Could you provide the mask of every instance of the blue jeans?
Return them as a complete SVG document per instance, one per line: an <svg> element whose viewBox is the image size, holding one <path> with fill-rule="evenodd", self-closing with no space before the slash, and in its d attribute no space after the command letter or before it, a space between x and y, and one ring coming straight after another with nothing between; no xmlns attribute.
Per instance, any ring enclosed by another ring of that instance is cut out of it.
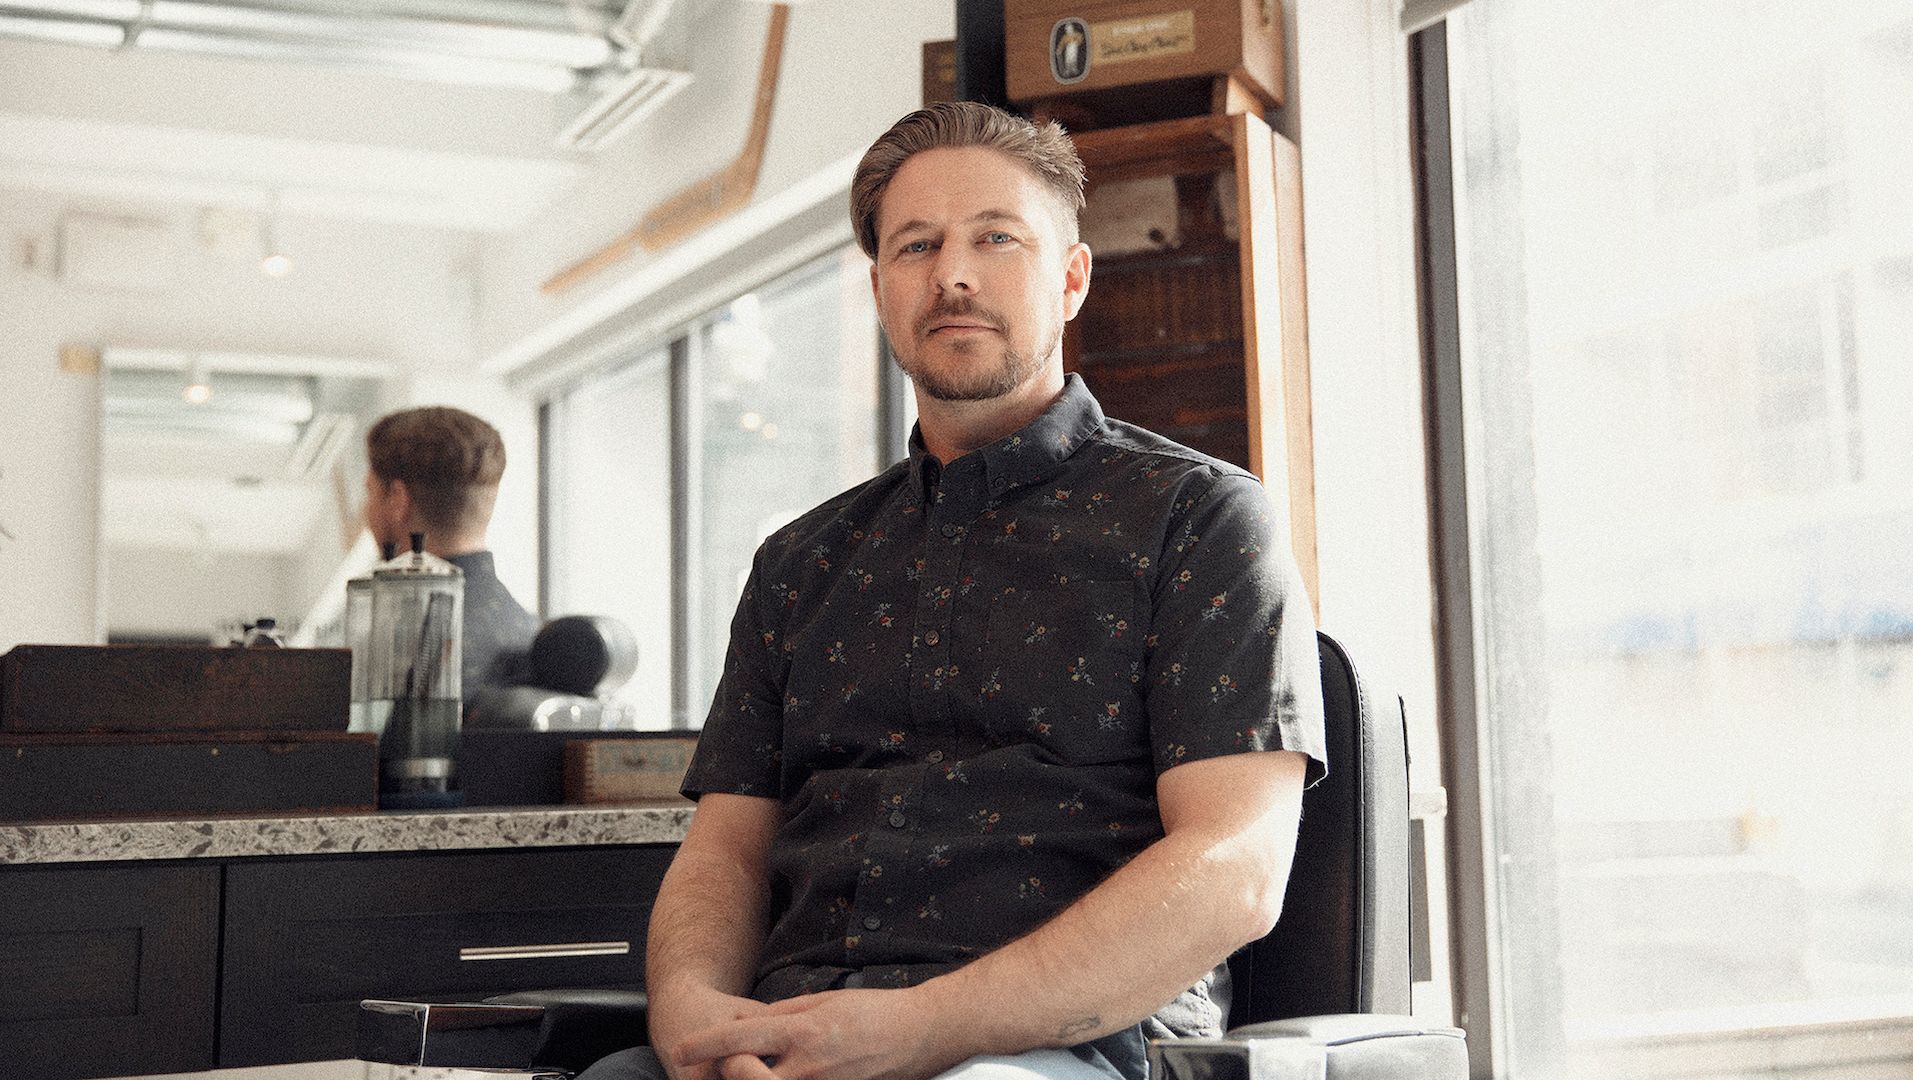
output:
<svg viewBox="0 0 1913 1080"><path fill-rule="evenodd" d="M1128 1076L1101 1051L1103 1040L1068 1049L1040 1049L1009 1056L984 1056L973 1058L940 1075L936 1080L1135 1080L1133 1075ZM655 1052L647 1045L622 1051L600 1060L579 1076L576 1080L665 1080L665 1071ZM1140 1047L1141 1037L1137 1032L1135 1040Z"/></svg>

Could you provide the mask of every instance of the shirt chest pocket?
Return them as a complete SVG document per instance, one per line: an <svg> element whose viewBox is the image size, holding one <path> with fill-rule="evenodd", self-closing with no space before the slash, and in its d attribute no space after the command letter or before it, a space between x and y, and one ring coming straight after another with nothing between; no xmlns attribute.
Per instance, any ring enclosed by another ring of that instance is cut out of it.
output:
<svg viewBox="0 0 1913 1080"><path fill-rule="evenodd" d="M1139 684L1143 654L1138 584L1132 579L1060 578L1002 587L992 596L982 671L981 703L986 724L1000 735L1032 739L1054 746L1066 757L1100 759L1124 753L1145 727L1140 711Z"/></svg>

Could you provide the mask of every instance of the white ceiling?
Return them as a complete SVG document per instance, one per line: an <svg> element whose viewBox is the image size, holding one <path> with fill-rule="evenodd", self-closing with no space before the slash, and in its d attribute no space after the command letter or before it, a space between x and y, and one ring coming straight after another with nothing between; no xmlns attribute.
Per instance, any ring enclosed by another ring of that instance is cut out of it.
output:
<svg viewBox="0 0 1913 1080"><path fill-rule="evenodd" d="M133 204L264 209L311 219L402 223L477 233L512 231L562 195L588 163L551 148L564 103L544 92L523 89L435 85L356 71L259 61L0 40L0 190L38 191Z"/></svg>

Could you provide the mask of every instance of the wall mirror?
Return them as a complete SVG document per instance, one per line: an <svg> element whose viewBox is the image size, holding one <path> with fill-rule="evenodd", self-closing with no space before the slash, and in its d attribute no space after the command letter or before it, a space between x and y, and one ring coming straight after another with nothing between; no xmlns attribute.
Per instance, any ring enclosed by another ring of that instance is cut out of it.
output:
<svg viewBox="0 0 1913 1080"><path fill-rule="evenodd" d="M287 633L296 633L329 590L361 534L365 430L386 409L392 373L382 362L352 359L108 348L101 356L101 519L99 619L108 642L224 643L244 625L269 616Z"/></svg>

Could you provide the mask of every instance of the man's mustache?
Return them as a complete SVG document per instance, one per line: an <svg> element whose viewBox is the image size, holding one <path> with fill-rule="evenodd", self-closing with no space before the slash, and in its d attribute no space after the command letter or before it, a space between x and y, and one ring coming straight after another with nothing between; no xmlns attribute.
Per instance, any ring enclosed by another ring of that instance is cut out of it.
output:
<svg viewBox="0 0 1913 1080"><path fill-rule="evenodd" d="M1005 331L1005 324L1001 318L967 298L959 298L953 301L940 301L917 325L918 336L925 336L941 323L953 320L981 323L998 332Z"/></svg>

